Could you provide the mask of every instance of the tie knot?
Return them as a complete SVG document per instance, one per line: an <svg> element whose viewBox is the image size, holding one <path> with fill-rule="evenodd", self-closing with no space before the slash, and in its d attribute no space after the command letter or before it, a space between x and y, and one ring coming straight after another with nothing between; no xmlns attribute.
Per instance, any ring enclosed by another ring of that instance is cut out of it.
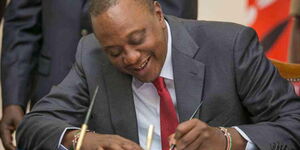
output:
<svg viewBox="0 0 300 150"><path fill-rule="evenodd" d="M159 77L157 78L152 82L154 86L155 86L157 90L161 91L166 88L165 84L164 79L163 77Z"/></svg>

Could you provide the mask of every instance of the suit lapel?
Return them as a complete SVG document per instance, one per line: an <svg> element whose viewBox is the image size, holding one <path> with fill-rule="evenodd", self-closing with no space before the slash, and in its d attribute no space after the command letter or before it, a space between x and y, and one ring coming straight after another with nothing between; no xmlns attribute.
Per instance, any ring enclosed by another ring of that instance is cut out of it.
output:
<svg viewBox="0 0 300 150"><path fill-rule="evenodd" d="M193 58L197 53L199 51L199 47L190 36L184 27L177 20L175 21L171 18L167 16L167 20L170 25L172 37L172 60L174 77L176 96L177 106L177 110L179 114L180 123L181 122L188 120L193 113L196 109L202 99L202 95L204 82L204 77L205 65L199 61Z"/></svg>
<svg viewBox="0 0 300 150"><path fill-rule="evenodd" d="M106 64L104 70L104 78L107 89L108 99L110 108L112 124L115 131L118 135L125 137L139 143L138 136L137 122L135 108L133 98L131 83L132 79L131 77L120 72L110 64Z"/></svg>

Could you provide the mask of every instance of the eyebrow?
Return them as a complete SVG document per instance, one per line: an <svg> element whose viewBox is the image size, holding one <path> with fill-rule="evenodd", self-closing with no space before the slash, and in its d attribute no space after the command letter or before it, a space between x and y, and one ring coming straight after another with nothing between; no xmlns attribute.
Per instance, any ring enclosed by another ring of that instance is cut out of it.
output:
<svg viewBox="0 0 300 150"><path fill-rule="evenodd" d="M119 46L108 46L101 48L105 51L107 51L112 48L119 48Z"/></svg>
<svg viewBox="0 0 300 150"><path fill-rule="evenodd" d="M145 28L131 32L131 33L125 37L128 39L130 39L136 34L144 34L146 30Z"/></svg>
<svg viewBox="0 0 300 150"><path fill-rule="evenodd" d="M136 34L144 34L146 30L145 28L143 29L137 30L132 32L128 35L125 37L130 41L132 37ZM117 48L120 46L112 45L111 46L107 46L103 47L103 50L107 51L108 49L113 48Z"/></svg>

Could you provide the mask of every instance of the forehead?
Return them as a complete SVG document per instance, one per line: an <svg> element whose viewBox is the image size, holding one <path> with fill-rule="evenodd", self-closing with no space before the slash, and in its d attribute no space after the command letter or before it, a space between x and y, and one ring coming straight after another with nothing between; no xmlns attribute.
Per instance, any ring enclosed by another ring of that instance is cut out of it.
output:
<svg viewBox="0 0 300 150"><path fill-rule="evenodd" d="M149 18L150 20L152 15L150 12L148 8L140 3L133 0L120 0L117 4L108 9L108 10L97 16L92 18L93 27L96 35L101 41L104 40L104 37L110 37L114 36L119 37L123 37L127 35L136 30L139 30L145 27L149 22Z"/></svg>

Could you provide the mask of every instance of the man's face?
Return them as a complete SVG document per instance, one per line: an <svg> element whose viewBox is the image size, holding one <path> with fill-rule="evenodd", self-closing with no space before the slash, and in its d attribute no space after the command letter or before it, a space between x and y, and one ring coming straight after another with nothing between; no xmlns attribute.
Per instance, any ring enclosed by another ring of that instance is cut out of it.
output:
<svg viewBox="0 0 300 150"><path fill-rule="evenodd" d="M154 1L154 12L150 12L148 8L142 4L133 0L120 0L118 4L110 8L105 12L95 17L92 17L92 23L97 38L100 42L105 52L113 65L123 72L131 75L143 82L150 82L158 77L164 63L167 51L167 34L166 27L161 9L158 3Z"/></svg>

